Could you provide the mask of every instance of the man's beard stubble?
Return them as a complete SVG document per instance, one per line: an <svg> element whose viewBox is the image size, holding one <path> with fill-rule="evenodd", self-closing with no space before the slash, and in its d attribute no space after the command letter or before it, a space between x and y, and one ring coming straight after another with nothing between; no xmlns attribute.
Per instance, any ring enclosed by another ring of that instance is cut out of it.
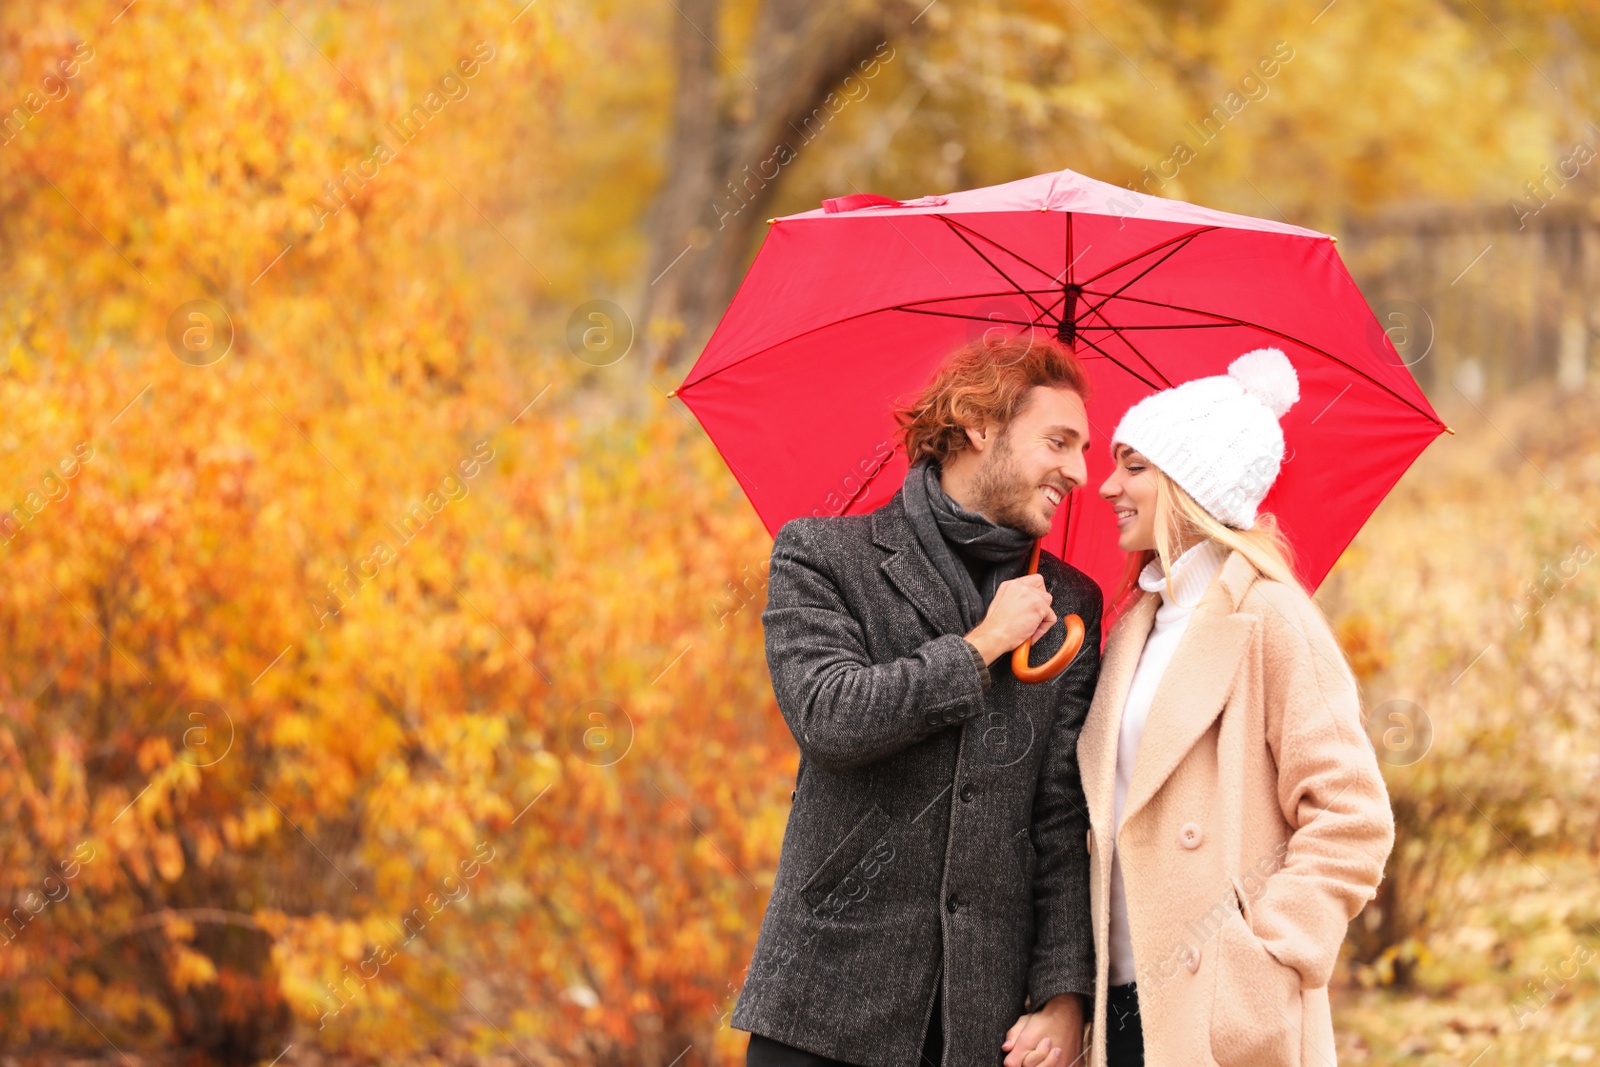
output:
<svg viewBox="0 0 1600 1067"><path fill-rule="evenodd" d="M974 476L973 493L978 510L996 524L1021 530L1035 537L1042 537L1049 533L1051 523L1042 517L1033 503L1034 490L1038 487L1028 483L1016 460L1010 444L1008 431L999 437L994 448Z"/></svg>

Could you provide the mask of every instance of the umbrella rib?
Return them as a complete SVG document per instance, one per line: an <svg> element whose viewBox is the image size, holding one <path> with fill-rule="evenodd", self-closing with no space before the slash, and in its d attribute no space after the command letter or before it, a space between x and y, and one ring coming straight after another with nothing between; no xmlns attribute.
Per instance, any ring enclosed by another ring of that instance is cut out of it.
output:
<svg viewBox="0 0 1600 1067"><path fill-rule="evenodd" d="M1193 329L1219 329L1236 328L1239 324L1228 322L1216 322L1212 323L1128 325L1118 326L1112 325L1078 324L1077 330L1102 329L1118 332Z"/></svg>
<svg viewBox="0 0 1600 1067"><path fill-rule="evenodd" d="M895 306L884 310L898 311L942 317L948 317L980 322L991 322L997 324L1005 324L1032 327L1040 325L1031 321L1026 321L996 318L987 316L967 315L951 312L945 312L907 306Z"/></svg>
<svg viewBox="0 0 1600 1067"><path fill-rule="evenodd" d="M1175 323L1154 326L1150 328L1168 329L1187 328L1202 326L1227 326L1252 325L1243 321L1166 302L1138 297L1131 297L1117 293L1106 293L1085 289L1085 295L1105 298L1101 306L1113 299L1134 302L1154 307L1200 315L1221 321L1207 323L1181 324Z"/></svg>
<svg viewBox="0 0 1600 1067"><path fill-rule="evenodd" d="M1159 391L1162 387L1155 384L1146 379L1131 367L1123 363L1092 340L1079 334L1079 337L1112 363L1125 371L1153 391Z"/></svg>
<svg viewBox="0 0 1600 1067"><path fill-rule="evenodd" d="M1167 376L1126 337L1119 331L1097 307L1092 310L1103 322L1115 332L1117 337L1132 350L1137 357L1163 382L1166 388L1171 388L1173 384Z"/></svg>
<svg viewBox="0 0 1600 1067"><path fill-rule="evenodd" d="M746 361L799 338L847 322L892 310L913 311L917 309L895 305L890 307L872 309L826 323L787 337L741 357L692 381L685 381L677 387L677 394ZM1046 316L1052 314L1034 296L1031 291L1022 287L977 248L961 231L968 228L943 215L932 215L942 222L1012 286L1011 292L1023 295ZM977 231L972 229L972 233L1048 278L1054 283L1055 278L1032 263ZM1003 296L1011 293L996 293L986 295ZM988 321L966 315L974 321ZM1046 292L1056 292L1054 288L1042 290ZM948 299L964 299L958 297ZM1039 324L1027 323L1031 326Z"/></svg>
<svg viewBox="0 0 1600 1067"><path fill-rule="evenodd" d="M721 374L746 361L764 355L772 350L811 334L856 320L891 311L927 314L953 314L935 312L903 305L893 305L886 307L869 309L860 313L822 324L774 342L692 380L686 380L677 387L678 394ZM1213 323L1112 327L1122 330L1209 328L1227 328L1252 324L1228 320ZM1183 311L1190 309L1120 295L1117 299L1126 300ZM1001 321L973 316L954 316L976 321ZM1006 292L977 295L1012 295ZM1019 325L1037 326L1037 323L1015 323ZM1088 293L1097 296L1104 294ZM948 299L964 299L957 297Z"/></svg>
<svg viewBox="0 0 1600 1067"><path fill-rule="evenodd" d="M1200 228L1176 236L1133 255L1086 280L1084 285L1091 283L1144 257L1159 251L1171 245L1178 245L1117 290L1115 295L1132 285L1184 247L1197 236L1220 228L1214 226ZM1065 302L1065 290L1057 292L1057 299L1052 302L1048 313L1053 313L1057 305ZM1067 273L1070 274L1072 262L1068 261ZM1087 292L1080 285L1080 291Z"/></svg>
<svg viewBox="0 0 1600 1067"><path fill-rule="evenodd" d="M945 222L955 234L959 238L992 268L998 273L1020 293L1029 299L1039 310L1043 314L1049 313L1041 303L1027 290L1020 285L986 255L961 232L963 228L955 225L943 216L935 216Z"/></svg>
<svg viewBox="0 0 1600 1067"><path fill-rule="evenodd" d="M919 313L934 313L923 309L928 305L1020 295L1031 292L1037 295L1051 294L1055 299L1045 309L1047 313L1053 314L1062 301L1063 294L1059 289L1022 290L1009 289L997 291L960 294L889 306L878 311L892 310ZM1128 325L1123 326L1083 324L1079 325L1078 329L1137 330L1142 331L1179 329L1196 329L1231 328L1239 324L1228 322L1209 322L1205 323L1184 323ZM955 317L971 318L975 321L985 321L986 317L964 315ZM1017 320L999 320L1022 325L1040 325L1033 322L1024 323ZM1107 295L1085 289L1086 295L1101 296ZM1118 295L1117 299L1129 299Z"/></svg>
<svg viewBox="0 0 1600 1067"><path fill-rule="evenodd" d="M992 298L1016 295L1027 295L1031 292L1059 295L1059 290L1051 289L1030 290L1009 289L1001 291L960 294L953 296L930 298L899 305L894 305L891 309L901 309L913 306L987 298Z"/></svg>
<svg viewBox="0 0 1600 1067"><path fill-rule="evenodd" d="M765 354L783 345L791 343L801 338L850 322L886 312L899 309L893 306L881 308L874 308L824 323L798 333L790 335L740 357L693 380L681 383L675 390L680 397L685 390L721 374L749 360ZM704 347L700 354L704 355Z"/></svg>
<svg viewBox="0 0 1600 1067"><path fill-rule="evenodd" d="M1411 401L1363 370L1323 349L1306 341L1273 328L1247 320L1174 304L1148 300L1136 297L1116 296L1118 299L1195 314L1219 320L1226 324L1247 327L1283 339L1320 355L1362 377L1421 415L1429 418L1429 413L1424 411ZM1431 421L1443 426L1436 416L1431 416Z"/></svg>
<svg viewBox="0 0 1600 1067"><path fill-rule="evenodd" d="M1064 258L1066 263L1065 274L1065 284L1070 286L1072 282L1072 269L1074 261L1072 255L1073 213L1069 211L1065 213L1065 247Z"/></svg>
<svg viewBox="0 0 1600 1067"><path fill-rule="evenodd" d="M956 301L976 301L997 296L1036 296L1043 293L1054 298L1049 307L1041 307L1045 315L1054 315L1065 294L1053 287L1048 290L1023 290L1017 287L1016 290L1003 290L998 293L963 293L958 296L934 296L923 301L915 301L910 304L897 304L882 310L912 310L918 304L945 304Z"/></svg>
<svg viewBox="0 0 1600 1067"><path fill-rule="evenodd" d="M1066 301L1066 292L1065 288L1046 290L1044 291L1054 296L1045 312L1048 316L1052 314L1056 315L1058 322L1062 316L1056 312L1058 307L1063 307Z"/></svg>
<svg viewBox="0 0 1600 1067"><path fill-rule="evenodd" d="M1137 253L1085 280L1082 284L1086 285L1097 281L1107 275L1128 265L1145 256L1161 250L1171 244L1190 239L1204 233L1214 231L1221 228L1216 226L1205 226L1173 237L1168 240Z"/></svg>
<svg viewBox="0 0 1600 1067"><path fill-rule="evenodd" d="M1373 384L1420 415L1441 426L1440 420L1365 371L1321 348L1284 332L1251 321L1166 302L1126 296L1124 290L1182 248L1175 248L1155 264L1114 292L1108 294L1083 290L1086 295L1103 298L1089 310L1097 314L1107 302L1116 299L1200 316L1217 321L1208 323L1115 327L1107 322L1107 328L1120 335L1124 330L1246 327L1289 341L1342 366ZM978 321L1004 321L934 312L902 305L896 305L885 308L875 308L826 323L784 338L745 355L692 381L686 381L677 388L679 393L747 361L805 336L849 322L889 311L943 315ZM967 228L942 215L934 215L941 221L1012 286L1014 292L1024 296L1047 316L1053 311L1041 304L1030 291L1020 286L960 232ZM1184 246L1196 236L1221 228L1214 225L1198 228L1133 255L1087 279L1084 284L1091 283L1122 267L1171 245L1182 242ZM1103 356L1153 390L1158 388L1112 356L1089 338L1079 333L1083 340ZM969 231L1040 273L1046 273L1038 267L976 231ZM1134 347L1135 352L1148 364L1148 360ZM1016 325L1039 326L1037 322Z"/></svg>
<svg viewBox="0 0 1600 1067"><path fill-rule="evenodd" d="M958 222L944 215L934 215L952 229L966 232L999 250L1048 279L1053 287L1057 283L1057 278L1036 264L985 234L969 226Z"/></svg>
<svg viewBox="0 0 1600 1067"><path fill-rule="evenodd" d="M1100 303L1093 306L1090 310L1097 311L1109 300L1120 296L1123 291L1140 280L1187 246L1198 233L1187 236L1181 243L1177 243L1159 259L1155 261L1116 290L1106 296Z"/></svg>
<svg viewBox="0 0 1600 1067"><path fill-rule="evenodd" d="M1078 324L1077 330L1105 330L1110 332L1171 330L1184 329L1227 329L1240 328L1241 324L1230 322L1218 322L1179 324L1113 325L1100 313L1103 324ZM1042 328L1039 322L940 311L909 305L896 305L882 310L956 318L972 321ZM972 297L940 298L940 300L976 299L980 296L1010 294L977 294Z"/></svg>

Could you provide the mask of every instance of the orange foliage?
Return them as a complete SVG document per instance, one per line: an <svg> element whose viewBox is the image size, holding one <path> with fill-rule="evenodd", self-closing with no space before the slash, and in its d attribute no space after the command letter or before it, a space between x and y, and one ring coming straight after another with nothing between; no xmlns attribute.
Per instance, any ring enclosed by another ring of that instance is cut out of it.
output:
<svg viewBox="0 0 1600 1067"><path fill-rule="evenodd" d="M551 78L581 79L550 6L485 14L441 6L362 11L222 2L194 7L42 5L5 13L0 38L19 75L78 67L0 150L0 321L5 322L0 500L17 504L0 535L6 594L0 601L0 891L11 915L0 944L0 1049L185 1047L215 1062L268 1061L292 1040L390 1063L413 1052L516 1046L561 1060L635 1046L705 1064L743 1044L723 1023L771 878L795 758L766 683L757 610L728 614L725 585L766 554L766 536L700 434L659 399L642 420L578 418L595 371L565 354L527 307L583 293L548 239L577 220L522 207L563 175L536 166L558 133Z"/></svg>

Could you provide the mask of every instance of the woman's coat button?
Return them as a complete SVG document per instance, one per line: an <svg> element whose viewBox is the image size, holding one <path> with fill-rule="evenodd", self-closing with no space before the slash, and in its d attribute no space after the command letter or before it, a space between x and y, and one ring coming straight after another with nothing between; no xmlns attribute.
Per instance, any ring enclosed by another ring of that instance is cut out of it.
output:
<svg viewBox="0 0 1600 1067"><path fill-rule="evenodd" d="M1182 826L1179 832L1179 841L1185 848L1194 849L1201 843L1203 836L1203 830L1197 823L1189 822Z"/></svg>
<svg viewBox="0 0 1600 1067"><path fill-rule="evenodd" d="M1093 849L1093 843L1094 837L1092 828L1090 828L1087 833L1086 840L1086 852L1092 855Z"/></svg>
<svg viewBox="0 0 1600 1067"><path fill-rule="evenodd" d="M1183 958L1186 967L1192 973L1196 972L1200 963L1200 952L1199 948L1195 946L1187 947Z"/></svg>

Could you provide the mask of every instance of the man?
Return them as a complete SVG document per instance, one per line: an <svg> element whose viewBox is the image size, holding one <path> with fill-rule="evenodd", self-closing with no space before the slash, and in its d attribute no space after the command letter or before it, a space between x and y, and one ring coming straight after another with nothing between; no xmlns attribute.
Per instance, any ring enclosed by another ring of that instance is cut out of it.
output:
<svg viewBox="0 0 1600 1067"><path fill-rule="evenodd" d="M869 515L792 519L775 537L763 623L774 695L801 752L796 785L772 894L731 1024L751 1032L748 1067L969 1067L1000 1064L1009 1026L1019 1021L1015 1057L1051 1042L1051 1067L1067 1067L1078 1058L1094 975L1088 900L1087 818L1074 749L1098 676L1102 594L1086 575L1041 551L1037 575L1024 575L1032 542L1049 532L1057 507L1087 476L1086 375L1071 355L1051 341L969 344L944 363L913 406L896 412L910 467L906 482L890 501ZM1011 672L1010 652L1031 636L1034 666L1063 646L1067 613L1082 617L1086 638L1067 670L1048 682L1024 685Z"/></svg>

